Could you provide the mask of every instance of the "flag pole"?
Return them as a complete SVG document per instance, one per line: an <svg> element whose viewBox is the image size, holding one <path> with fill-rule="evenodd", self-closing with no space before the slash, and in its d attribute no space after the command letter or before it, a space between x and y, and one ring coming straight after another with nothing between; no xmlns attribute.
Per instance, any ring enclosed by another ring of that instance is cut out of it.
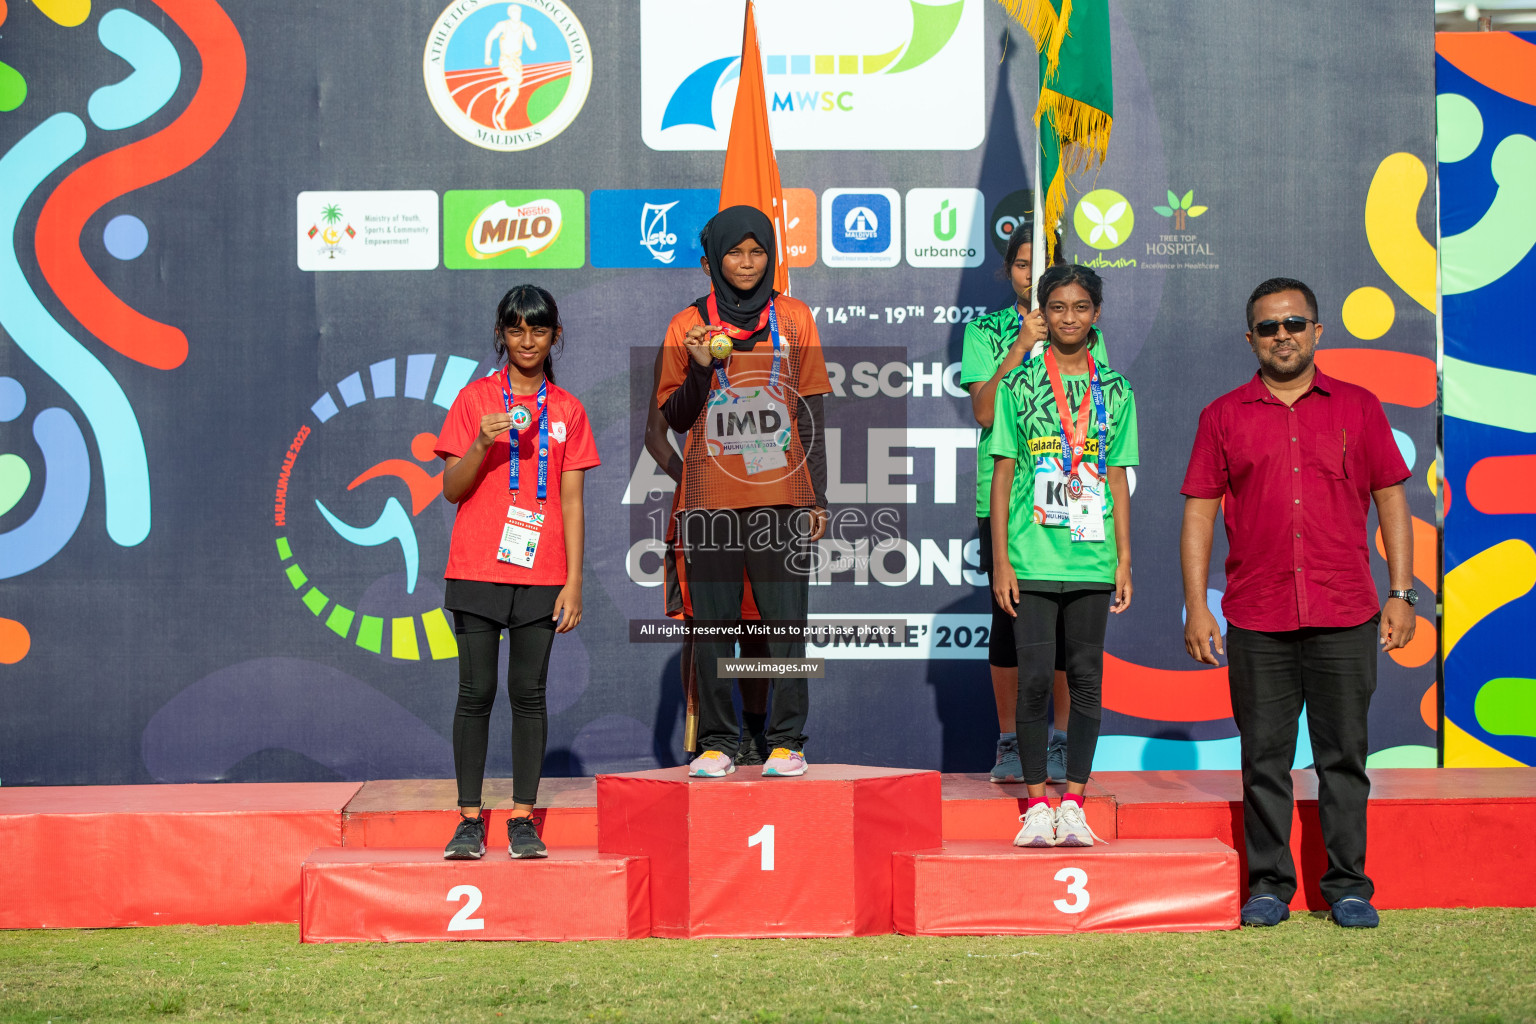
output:
<svg viewBox="0 0 1536 1024"><path fill-rule="evenodd" d="M1045 244L1044 205L1045 185L1041 178L1043 165L1039 123L1035 121L1033 153L1035 166L1033 196L1034 211L1032 219L1031 285L1027 304L1030 310L1036 307L1039 281L1045 269L1048 258Z"/></svg>

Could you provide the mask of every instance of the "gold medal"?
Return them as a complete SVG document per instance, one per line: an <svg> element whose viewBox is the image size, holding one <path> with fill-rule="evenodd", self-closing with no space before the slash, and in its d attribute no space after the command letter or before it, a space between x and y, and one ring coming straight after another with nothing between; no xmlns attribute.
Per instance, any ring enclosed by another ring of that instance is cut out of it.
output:
<svg viewBox="0 0 1536 1024"><path fill-rule="evenodd" d="M733 341L723 332L716 331L709 335L708 344L710 354L712 358L723 360L730 356L734 349Z"/></svg>

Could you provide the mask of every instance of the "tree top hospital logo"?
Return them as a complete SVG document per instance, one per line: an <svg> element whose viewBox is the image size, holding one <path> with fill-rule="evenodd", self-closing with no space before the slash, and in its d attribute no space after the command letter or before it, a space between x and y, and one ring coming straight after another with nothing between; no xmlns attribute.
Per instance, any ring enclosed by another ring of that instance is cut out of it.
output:
<svg viewBox="0 0 1536 1024"><path fill-rule="evenodd" d="M585 103L592 80L592 52L583 26L567 5L559 0L457 0L442 11L429 34L423 58L424 83L433 107L445 124L463 139L483 148L506 152L529 149L550 141L572 123Z"/></svg>
<svg viewBox="0 0 1536 1024"><path fill-rule="evenodd" d="M458 655L452 628L441 608L442 590L434 581L445 568L453 508L442 500L442 466L434 453L436 432L459 390L473 378L479 366L475 360L455 355L418 354L381 360L342 379L313 403L280 459L271 511L281 572L302 608L336 637L366 651L400 660L444 660Z"/></svg>
<svg viewBox="0 0 1536 1024"><path fill-rule="evenodd" d="M984 135L983 0L866 0L860 3L827 4L822 0L761 0L756 9L767 99L775 146L778 150L967 150L979 145ZM727 142L740 70L740 5L710 0L641 0L641 137L655 150L724 150Z"/></svg>

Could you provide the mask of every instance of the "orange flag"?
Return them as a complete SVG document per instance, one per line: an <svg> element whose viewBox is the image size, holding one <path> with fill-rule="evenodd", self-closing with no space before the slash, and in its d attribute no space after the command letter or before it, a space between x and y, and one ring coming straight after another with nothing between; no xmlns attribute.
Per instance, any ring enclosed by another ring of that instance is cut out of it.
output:
<svg viewBox="0 0 1536 1024"><path fill-rule="evenodd" d="M737 204L757 207L770 218L775 228L775 290L788 294L788 259L785 245L784 200L780 177L771 139L763 72L755 21L755 4L747 0L741 57L741 71L722 175L720 205L721 210Z"/></svg>

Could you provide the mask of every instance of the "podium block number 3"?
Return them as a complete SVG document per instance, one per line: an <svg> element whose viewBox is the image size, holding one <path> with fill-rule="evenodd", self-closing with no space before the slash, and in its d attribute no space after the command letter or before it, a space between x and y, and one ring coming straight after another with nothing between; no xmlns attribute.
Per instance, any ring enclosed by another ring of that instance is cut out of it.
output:
<svg viewBox="0 0 1536 1024"><path fill-rule="evenodd" d="M449 890L446 900L452 902L463 900L464 904L453 916L447 926L447 931L461 931L484 930L485 920L471 916L480 908L483 897L478 887L462 883Z"/></svg>
<svg viewBox="0 0 1536 1024"><path fill-rule="evenodd" d="M775 827L771 824L766 824L759 831L748 838L748 847L760 846L760 868L764 871L773 871L775 867Z"/></svg>
<svg viewBox="0 0 1536 1024"><path fill-rule="evenodd" d="M1082 869L1074 867L1060 869L1054 876L1055 881L1067 882L1067 893L1073 900L1055 899L1054 906L1063 913L1074 914L1083 912L1089 906L1090 895L1086 887L1087 875Z"/></svg>

